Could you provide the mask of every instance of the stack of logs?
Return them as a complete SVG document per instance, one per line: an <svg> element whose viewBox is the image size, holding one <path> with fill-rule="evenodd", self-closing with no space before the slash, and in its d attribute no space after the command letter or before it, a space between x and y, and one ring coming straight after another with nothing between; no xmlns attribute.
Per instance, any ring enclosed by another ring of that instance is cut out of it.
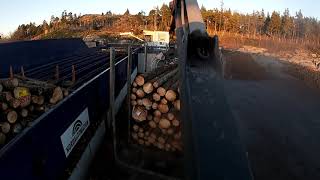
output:
<svg viewBox="0 0 320 180"><path fill-rule="evenodd" d="M0 82L0 147L6 143L12 138L16 135L20 133L25 128L31 125L34 120L42 114L47 111L69 94L69 90L48 83L36 80L18 76L13 77L8 79L1 79Z"/></svg>
<svg viewBox="0 0 320 180"><path fill-rule="evenodd" d="M134 120L134 124L132 127L131 136L136 143L147 146L153 146L159 149L172 152L175 151L182 151L183 145L182 145L179 113L180 109L179 91L178 70L177 65L171 65L158 68L151 72L138 75L135 79L131 93L132 117Z"/></svg>

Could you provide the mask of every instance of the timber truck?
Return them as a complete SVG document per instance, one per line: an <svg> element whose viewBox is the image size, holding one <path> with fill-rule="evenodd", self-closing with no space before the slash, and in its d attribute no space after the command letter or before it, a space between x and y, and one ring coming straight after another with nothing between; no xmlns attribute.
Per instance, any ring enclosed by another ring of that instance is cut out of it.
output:
<svg viewBox="0 0 320 180"><path fill-rule="evenodd" d="M1 119L0 148L0 179L48 180L65 179L187 179L193 180L228 179L252 179L246 155L240 142L233 116L228 107L222 86L223 64L218 37L209 37L196 0L176 0L171 2L172 18L171 33L175 33L176 41L174 53L162 52L165 56L162 60L172 59L176 60L154 68L137 68L148 66L152 54L160 54L159 49L153 49L144 44L117 44L88 48L81 39L48 40L5 43L0 45L0 73L3 90L1 94L1 111L6 112L7 123ZM156 84L175 89L168 94L168 89L161 95L162 90L156 93ZM11 101L10 108L5 108L4 100ZM9 90L18 101L12 101ZM176 143L177 138L181 143ZM15 104L19 105L14 109Z"/></svg>

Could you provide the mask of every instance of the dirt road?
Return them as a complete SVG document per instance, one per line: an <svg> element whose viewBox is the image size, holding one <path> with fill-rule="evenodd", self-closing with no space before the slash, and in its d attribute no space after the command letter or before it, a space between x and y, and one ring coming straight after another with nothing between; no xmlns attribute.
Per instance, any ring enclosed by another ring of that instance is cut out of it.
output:
<svg viewBox="0 0 320 180"><path fill-rule="evenodd" d="M256 57L236 52L225 52L227 59L227 79L225 85L226 94L233 113L237 120L241 137L245 145L252 170L256 180L316 180L320 179L320 90L315 90L310 88L303 82L293 77L286 73L284 65L275 60L265 57Z"/></svg>

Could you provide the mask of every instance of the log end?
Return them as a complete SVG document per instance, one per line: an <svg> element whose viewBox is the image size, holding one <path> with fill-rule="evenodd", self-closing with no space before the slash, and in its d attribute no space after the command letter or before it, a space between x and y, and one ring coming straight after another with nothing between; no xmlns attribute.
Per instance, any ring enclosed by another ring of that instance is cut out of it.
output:
<svg viewBox="0 0 320 180"><path fill-rule="evenodd" d="M132 115L133 119L137 121L137 122L141 122L147 120L147 114L148 114L146 109L144 108L146 107L140 106L136 106L133 108Z"/></svg>
<svg viewBox="0 0 320 180"><path fill-rule="evenodd" d="M135 79L135 83L139 86L143 86L145 82L144 77L140 75L138 75Z"/></svg>
<svg viewBox="0 0 320 180"><path fill-rule="evenodd" d="M161 87L160 86L157 90L157 92L161 97L165 96L166 92L165 88Z"/></svg>
<svg viewBox="0 0 320 180"><path fill-rule="evenodd" d="M165 97L168 101L172 102L176 100L177 96L177 93L176 92L172 90L168 90L165 95Z"/></svg>
<svg viewBox="0 0 320 180"><path fill-rule="evenodd" d="M7 119L9 123L13 124L17 121L18 117L18 113L17 115L16 111L12 111L14 110L10 111L9 111L7 115Z"/></svg>
<svg viewBox="0 0 320 180"><path fill-rule="evenodd" d="M159 123L159 127L162 129L166 129L170 128L171 124L169 120L162 118L164 119L161 119Z"/></svg>
<svg viewBox="0 0 320 180"><path fill-rule="evenodd" d="M158 106L158 109L161 113L165 114L163 113L168 113L169 112L169 108L167 104L163 104L161 102Z"/></svg>
<svg viewBox="0 0 320 180"><path fill-rule="evenodd" d="M148 83L150 82L146 83L143 85L143 89L146 94L149 94L153 92L154 88L152 84L153 83Z"/></svg>
<svg viewBox="0 0 320 180"><path fill-rule="evenodd" d="M136 94L139 98L143 98L145 95L145 91L144 93L143 89L138 89L136 93Z"/></svg>

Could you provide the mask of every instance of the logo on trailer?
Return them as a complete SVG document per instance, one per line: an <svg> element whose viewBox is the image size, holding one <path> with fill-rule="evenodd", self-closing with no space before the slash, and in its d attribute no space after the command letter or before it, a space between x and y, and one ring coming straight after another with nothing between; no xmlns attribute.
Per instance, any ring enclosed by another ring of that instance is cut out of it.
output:
<svg viewBox="0 0 320 180"><path fill-rule="evenodd" d="M61 140L62 144L66 157L70 156L69 155L80 139L89 126L90 125L88 108L86 108L73 122L68 128L61 136Z"/></svg>
<svg viewBox="0 0 320 180"><path fill-rule="evenodd" d="M73 127L72 136L76 136L74 135L79 131L83 124L82 121L78 120L77 120L74 125Z"/></svg>

